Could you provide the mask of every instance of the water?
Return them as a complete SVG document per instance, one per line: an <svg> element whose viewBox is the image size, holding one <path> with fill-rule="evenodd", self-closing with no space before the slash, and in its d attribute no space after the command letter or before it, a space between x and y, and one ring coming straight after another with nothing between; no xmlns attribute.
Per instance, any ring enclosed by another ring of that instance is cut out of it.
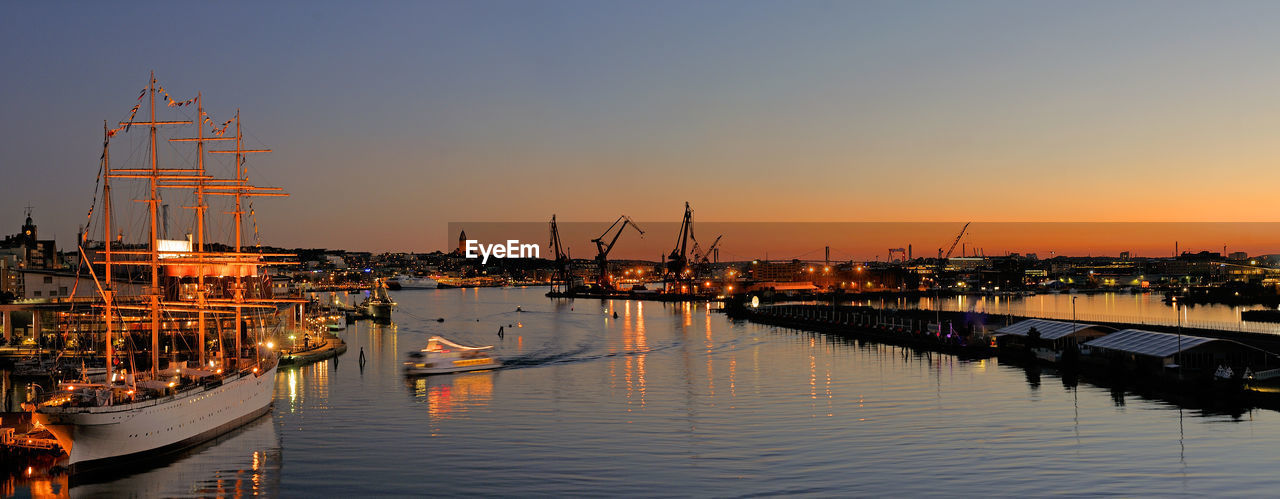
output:
<svg viewBox="0 0 1280 499"><path fill-rule="evenodd" d="M1162 325L1176 325L1181 321L1182 326L1233 331L1247 331L1280 334L1280 324L1274 323L1242 321L1241 311L1268 307L1257 305L1242 306L1218 304L1202 304L1180 307L1181 319L1173 305L1164 303L1162 293L1149 293L1105 292L1085 294L1064 293L1054 294L1039 294L1025 297L1007 296L959 295L937 299L930 297L881 300L857 300L852 304L886 308L906 308L931 310L981 312L997 315L1009 315L1067 320L1091 321Z"/></svg>
<svg viewBox="0 0 1280 499"><path fill-rule="evenodd" d="M342 333L352 350L339 359L279 373L275 409L267 419L169 465L115 481L71 488L72 495L205 496L215 492L309 497L389 495L561 496L565 495L658 496L838 495L1227 494L1269 495L1280 486L1272 444L1280 435L1280 413L1263 410L1192 410L1128 393L986 360L975 361L732 321L702 305L610 300L551 301L543 297L544 288L398 291L397 327L377 328L363 323ZM398 372L403 353L423 344L434 333L466 343L493 344L509 367L489 372L406 379ZM15 491L21 496L38 486L24 481ZM362 372L358 359L362 347L369 361ZM495 336L499 326L507 326L504 340Z"/></svg>

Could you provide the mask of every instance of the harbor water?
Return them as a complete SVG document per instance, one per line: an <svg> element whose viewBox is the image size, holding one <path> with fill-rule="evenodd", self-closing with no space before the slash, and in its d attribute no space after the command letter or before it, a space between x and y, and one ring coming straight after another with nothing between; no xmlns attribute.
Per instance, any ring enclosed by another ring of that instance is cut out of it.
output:
<svg viewBox="0 0 1280 499"><path fill-rule="evenodd" d="M701 303L665 303L621 300L549 300L544 288L399 290L394 326L355 325L340 333L351 349L338 359L280 371L271 415L174 461L133 474L70 487L70 494L189 496L252 494L300 497L393 495L470 496L729 496L793 494L828 496L890 495L1193 494L1270 495L1280 486L1272 443L1280 438L1280 412L1222 407L1202 408L1137 395L1121 386L1103 386L989 360L969 361L946 355L732 321ZM492 344L505 366L495 371L413 378L401 375L401 359L435 333L468 344ZM66 478L40 479L11 478L7 490L18 495L68 493Z"/></svg>
<svg viewBox="0 0 1280 499"><path fill-rule="evenodd" d="M851 304L890 309L894 308L970 312L1065 320L1069 320L1174 326L1178 324L1188 327L1234 331L1280 334L1280 323L1244 321L1241 317L1242 311L1269 308L1261 305L1194 304L1177 307L1164 301L1164 295L1156 292L1131 293L1123 292L1068 293L1037 293L1029 296L1011 295L960 295L956 296L863 300L855 300Z"/></svg>

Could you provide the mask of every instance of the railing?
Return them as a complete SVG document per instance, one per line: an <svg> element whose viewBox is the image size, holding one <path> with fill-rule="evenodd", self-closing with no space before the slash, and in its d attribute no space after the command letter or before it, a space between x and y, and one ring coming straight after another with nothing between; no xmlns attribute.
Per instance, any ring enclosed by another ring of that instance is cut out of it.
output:
<svg viewBox="0 0 1280 499"><path fill-rule="evenodd" d="M1127 324L1137 326L1147 325L1169 327L1177 327L1179 322L1176 317L1167 318L1150 315L1113 314L1101 313L1078 313L1073 315L1070 311L1062 312L1034 312L1030 310L997 313L992 311L974 310L954 310L945 307L942 312L958 312L984 314L993 320L1003 316L1011 316L1017 318L1036 318L1087 323L1108 323ZM1222 331L1248 332L1270 334L1280 334L1280 323L1269 323L1242 321L1182 320L1179 324L1186 329L1202 329ZM931 308L893 308L885 307L883 311L911 311L934 312Z"/></svg>
<svg viewBox="0 0 1280 499"><path fill-rule="evenodd" d="M72 409L76 412L88 412L92 413L113 412L124 410L131 410L159 405L190 396L192 392L209 390L199 384L193 384L180 387L176 387L173 393L157 397L153 397L138 401L126 401L118 404L113 401L110 405L61 405L51 406L51 408L59 408ZM223 385L249 375L245 372L239 371L227 375L221 379ZM54 391L46 397L54 397L66 394L62 392Z"/></svg>
<svg viewBox="0 0 1280 499"><path fill-rule="evenodd" d="M1164 309L1162 314L1138 314L1092 313L1080 312L1073 315L1069 309L1060 311L1055 310L1037 311L1029 308L1023 309L985 310L979 307L968 307L961 309L943 305L941 312L984 314L992 320L1004 316L1011 316L1017 318L1036 318L1087 323L1109 323L1171 327L1179 326L1179 322L1172 309ZM1280 335L1280 323L1257 322L1238 320L1215 320L1183 319L1180 325L1185 328L1258 333ZM877 300L870 300L869 306L885 312L896 311L910 311L935 312L934 308L910 306L896 307L891 300L884 300L885 308L877 308L881 302ZM806 300L776 303L772 307L784 307L792 305L829 306L831 301ZM850 304L847 300L842 302L842 306Z"/></svg>
<svg viewBox="0 0 1280 499"><path fill-rule="evenodd" d="M918 318L896 316L878 311L871 312L836 309L821 305L805 305L790 304L766 306L756 309L755 313L771 317L870 329L888 333L906 336L932 336L940 339L962 336L953 321L945 320L940 324L935 321ZM973 337L985 343L990 332L982 325L974 324Z"/></svg>
<svg viewBox="0 0 1280 499"><path fill-rule="evenodd" d="M1271 370L1259 371L1253 374L1253 379L1260 381L1280 377L1280 369L1273 369Z"/></svg>
<svg viewBox="0 0 1280 499"><path fill-rule="evenodd" d="M1083 313L1075 315L1074 321L1080 323L1111 323L1126 324L1138 326L1147 325L1167 327L1175 327L1179 325L1188 329L1205 329L1209 330L1280 334L1280 324L1236 321L1184 320L1180 322L1176 319L1165 319L1144 315L1108 314ZM1070 313L1046 313L1036 314L1026 313L1023 317L1029 317L1068 321L1074 320ZM998 317L1005 314L988 314L992 317Z"/></svg>
<svg viewBox="0 0 1280 499"><path fill-rule="evenodd" d="M318 341L310 343L305 348L296 348L286 349L285 352L290 355L295 355L299 353L303 353L313 351L321 348L327 345L329 341L327 338L323 338Z"/></svg>

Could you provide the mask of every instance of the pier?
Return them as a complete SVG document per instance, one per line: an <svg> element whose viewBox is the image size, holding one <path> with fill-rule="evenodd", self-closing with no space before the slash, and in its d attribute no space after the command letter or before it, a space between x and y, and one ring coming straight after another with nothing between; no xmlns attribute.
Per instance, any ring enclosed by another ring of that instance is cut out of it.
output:
<svg viewBox="0 0 1280 499"><path fill-rule="evenodd" d="M279 364L283 367L299 366L335 357L347 352L347 345L341 338L330 333L323 333L316 335L318 339L304 347L282 349Z"/></svg>
<svg viewBox="0 0 1280 499"><path fill-rule="evenodd" d="M815 331L843 336L857 337L892 344L919 347L973 357L991 356L996 352L990 340L990 329L983 323L965 319L964 314L952 312L939 315L917 311L906 313L892 313L867 307L816 305L780 305L748 307L731 304L724 311L731 318L778 326Z"/></svg>
<svg viewBox="0 0 1280 499"><path fill-rule="evenodd" d="M779 325L793 326L805 329L820 328L824 329L837 328L844 333L876 335L883 333L936 333L939 321L944 327L944 337L947 331L964 332L980 336L1017 322L1040 317L974 312L939 311L915 309L880 309L869 307L860 307L805 304L777 304L755 308L730 305L725 310L732 317ZM1280 352L1280 335L1243 331L1238 331L1145 323L1132 323L1090 320L1089 323L1113 328L1117 330L1134 329L1236 341L1253 347L1272 352ZM896 334L890 337L898 338L903 335Z"/></svg>
<svg viewBox="0 0 1280 499"><path fill-rule="evenodd" d="M1276 380L1280 375L1279 337L1258 333L1120 323L1088 324L1003 315L917 310L892 310L858 307L803 304L788 304L754 307L733 303L724 310L730 318L838 336L954 354L962 358L981 359L995 356L1037 371L1040 364L1053 365L1070 372L1140 384L1159 392L1187 392L1206 399L1226 398L1261 407L1278 407ZM1050 332L1054 326L1072 331L1065 336ZM1037 333L1027 331L1027 324L1039 325L1044 330Z"/></svg>

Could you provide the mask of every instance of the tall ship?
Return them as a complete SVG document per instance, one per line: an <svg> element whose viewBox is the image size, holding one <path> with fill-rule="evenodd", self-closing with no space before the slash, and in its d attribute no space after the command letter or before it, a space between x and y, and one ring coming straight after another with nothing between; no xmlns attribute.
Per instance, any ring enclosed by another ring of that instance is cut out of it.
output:
<svg viewBox="0 0 1280 499"><path fill-rule="evenodd" d="M376 323L381 324L390 324L392 311L397 304L390 298L386 284L383 279L375 279L371 288L370 294L360 305L360 309L365 315Z"/></svg>
<svg viewBox="0 0 1280 499"><path fill-rule="evenodd" d="M79 239L81 266L92 278L92 298L73 298L84 305L70 314L78 337L90 336L89 343L100 344L105 374L60 381L42 397L27 404L35 421L49 430L67 454L65 463L73 472L102 467L142 455L175 451L204 442L256 419L271 410L278 356L271 339L295 324L298 299L275 299L267 268L292 264L292 255L265 252L242 244L246 215L257 233L251 198L286 195L278 188L253 186L249 181L247 157L270 150L246 148L238 109L233 118L218 124L205 110L201 94L183 102L172 99L152 75L126 120L104 128L103 150L89 227ZM158 130L194 124L194 135L167 139L174 149L195 145L187 165L160 164ZM190 209L185 239L168 239L168 199ZM124 167L111 166L111 142L123 138L132 140L135 151ZM142 198L119 207L111 194L119 185ZM157 98L166 106L189 119L164 121L157 118ZM127 220L144 220L143 226L125 229L112 223L117 211ZM126 242L124 233L142 237L143 241ZM90 235L101 229L102 240L95 243ZM137 116L145 101L150 115ZM136 135L138 131L149 132L145 141ZM128 209L146 213L127 216Z"/></svg>

